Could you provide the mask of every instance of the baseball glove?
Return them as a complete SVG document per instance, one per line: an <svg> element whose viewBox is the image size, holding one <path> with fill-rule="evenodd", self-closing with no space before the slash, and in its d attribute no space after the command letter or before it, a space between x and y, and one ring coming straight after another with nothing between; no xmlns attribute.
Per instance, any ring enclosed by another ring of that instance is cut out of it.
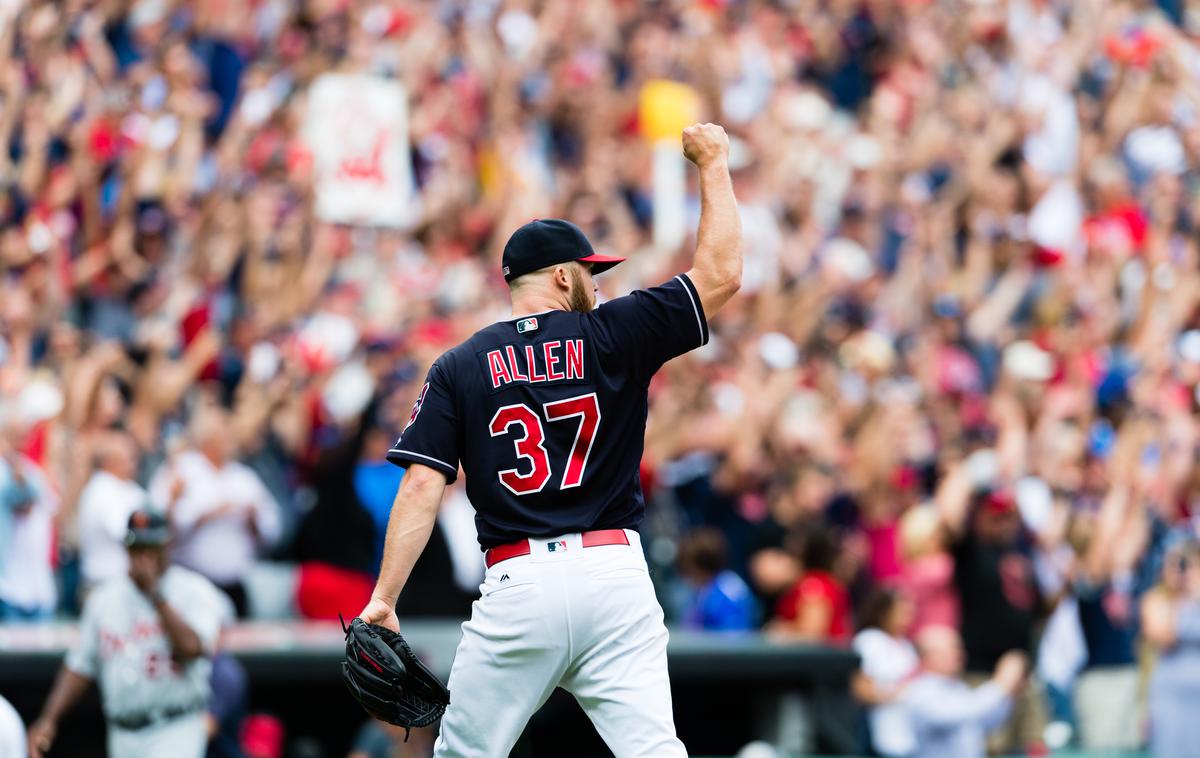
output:
<svg viewBox="0 0 1200 758"><path fill-rule="evenodd" d="M410 728L428 726L440 718L449 702L449 691L437 677L417 658L401 635L386 628L355 618L348 627L343 626L346 636L346 659L342 664L343 679L350 693L369 714L383 721L406 728L406 739Z"/></svg>

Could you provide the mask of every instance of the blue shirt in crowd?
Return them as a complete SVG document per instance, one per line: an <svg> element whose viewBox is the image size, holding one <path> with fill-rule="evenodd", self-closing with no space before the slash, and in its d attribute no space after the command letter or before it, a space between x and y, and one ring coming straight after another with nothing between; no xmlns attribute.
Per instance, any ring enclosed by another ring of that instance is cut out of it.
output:
<svg viewBox="0 0 1200 758"><path fill-rule="evenodd" d="M354 473L355 493L375 524L375 552L374 563L377 572L383 555L386 531L392 505L405 471L385 461L369 462L364 461L357 466Z"/></svg>
<svg viewBox="0 0 1200 758"><path fill-rule="evenodd" d="M697 591L689 604L685 617L685 624L692 628L708 630L733 631L755 629L757 618L757 607L752 593L742 578L732 570L724 570Z"/></svg>

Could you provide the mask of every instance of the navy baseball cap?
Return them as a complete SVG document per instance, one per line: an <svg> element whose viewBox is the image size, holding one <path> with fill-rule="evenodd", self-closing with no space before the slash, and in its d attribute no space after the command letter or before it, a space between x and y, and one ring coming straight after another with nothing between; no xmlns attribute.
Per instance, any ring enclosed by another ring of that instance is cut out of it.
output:
<svg viewBox="0 0 1200 758"><path fill-rule="evenodd" d="M626 258L596 254L586 236L576 225L561 219L537 219L522 226L513 233L506 244L503 252L502 269L506 282L526 274L553 265L573 261L593 264L593 273L598 274L622 262Z"/></svg>
<svg viewBox="0 0 1200 758"><path fill-rule="evenodd" d="M167 520L164 515L144 509L140 509L133 512L129 519L125 542L126 547L159 547L167 545L170 541L170 530Z"/></svg>

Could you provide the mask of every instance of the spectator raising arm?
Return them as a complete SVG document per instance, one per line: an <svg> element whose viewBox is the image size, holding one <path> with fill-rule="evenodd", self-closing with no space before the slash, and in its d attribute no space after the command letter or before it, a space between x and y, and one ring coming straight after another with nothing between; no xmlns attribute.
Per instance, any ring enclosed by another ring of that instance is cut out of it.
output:
<svg viewBox="0 0 1200 758"><path fill-rule="evenodd" d="M955 465L943 478L936 492L934 501L943 526L954 539L961 537L966 528L970 510L973 483L968 462L964 461Z"/></svg>
<svg viewBox="0 0 1200 758"><path fill-rule="evenodd" d="M907 704L911 712L922 722L936 728L956 727L965 724L978 724L986 731L999 726L1007 717L1012 706L1012 699L1021 685L1027 668L1025 657L1018 653L1010 653L1000 661L991 680L966 693L956 693L955 697L924 697L925 693L918 689L904 695Z"/></svg>

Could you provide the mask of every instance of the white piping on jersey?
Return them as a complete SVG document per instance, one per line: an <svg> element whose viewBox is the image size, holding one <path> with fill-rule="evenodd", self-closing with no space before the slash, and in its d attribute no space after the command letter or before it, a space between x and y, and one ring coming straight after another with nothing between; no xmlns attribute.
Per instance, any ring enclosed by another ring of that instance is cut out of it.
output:
<svg viewBox="0 0 1200 758"><path fill-rule="evenodd" d="M705 333L703 321L700 312L690 288L687 282L683 281L682 275L678 275L674 278L679 280L685 291L693 307L696 316L702 343L703 344L705 340Z"/></svg>
<svg viewBox="0 0 1200 758"><path fill-rule="evenodd" d="M393 448L388 451L388 453L399 453L427 460L441 465L448 469L452 470L457 474L458 469L457 466L453 466L446 462L436 458L422 454L397 448Z"/></svg>

